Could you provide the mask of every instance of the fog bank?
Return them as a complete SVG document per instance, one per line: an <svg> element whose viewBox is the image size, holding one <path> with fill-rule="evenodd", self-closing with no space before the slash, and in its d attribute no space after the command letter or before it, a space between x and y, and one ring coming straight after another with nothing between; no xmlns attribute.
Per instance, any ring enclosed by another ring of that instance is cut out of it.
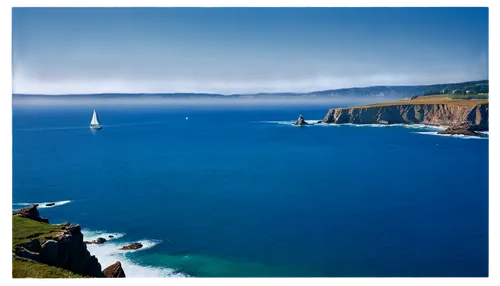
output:
<svg viewBox="0 0 500 286"><path fill-rule="evenodd" d="M101 96L97 95L81 96L33 96L13 95L13 106L28 106L32 107L57 106L90 106L94 107L103 106L116 106L127 107L150 106L213 106L233 107L284 106L309 105L334 105L339 106L346 105L354 105L396 100L401 98L387 97L362 97L340 96L319 97L305 96L279 96L253 97L249 96L229 97L209 97L205 96L175 97L147 96L145 95L137 96L131 95Z"/></svg>

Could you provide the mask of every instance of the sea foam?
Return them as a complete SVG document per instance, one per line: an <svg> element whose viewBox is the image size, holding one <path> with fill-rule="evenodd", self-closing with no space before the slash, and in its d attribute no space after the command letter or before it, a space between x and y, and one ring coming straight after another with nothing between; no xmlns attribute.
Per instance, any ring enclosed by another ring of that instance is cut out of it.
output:
<svg viewBox="0 0 500 286"><path fill-rule="evenodd" d="M66 200L64 201L60 201L44 202L26 203L27 202L19 203L14 203L11 205L16 206L20 206L18 209L28 206L30 206L33 204L38 204L38 208L40 209L47 208L51 208L61 206L69 203L73 201L69 200ZM51 204L54 203L54 205L48 206L47 205L47 204Z"/></svg>
<svg viewBox="0 0 500 286"><path fill-rule="evenodd" d="M260 123L273 124L282 125L297 126L293 124L297 121L295 120L287 120L281 121L277 120L273 121L272 120L270 121L265 121L251 122L254 123ZM319 119L315 119L317 120L304 120L310 125L319 125L319 123L315 123L321 120Z"/></svg>
<svg viewBox="0 0 500 286"><path fill-rule="evenodd" d="M91 254L96 256L103 269L119 260L127 277L145 278L156 277L188 277L188 275L178 272L171 268L142 265L134 261L126 253L132 253L152 248L162 242L161 240L147 239L143 239L135 242L142 243L143 247L136 250L120 250L118 249L133 242L124 240L125 234L102 231L88 230L86 229L82 231L85 241L93 240L99 237L106 238L106 242L98 245L94 244L88 244L87 248ZM109 238L109 235L113 235L113 238Z"/></svg>
<svg viewBox="0 0 500 286"><path fill-rule="evenodd" d="M343 123L339 124L329 123L316 123L322 120L316 119L318 120L304 120L309 124L313 126L332 127L340 127L344 126L349 127L371 127L375 128L394 127L399 127L415 129L440 130L445 130L448 126L427 125L423 124L365 124ZM279 121L260 121L255 123L265 123L270 124L285 125L294 126L295 120Z"/></svg>
<svg viewBox="0 0 500 286"><path fill-rule="evenodd" d="M459 135L442 134L438 134L438 132L432 132L426 131L428 132L414 132L418 134L429 135L440 136L445 137L449 137L463 139L488 139L488 136L482 137L475 136ZM482 133L484 133L483 131Z"/></svg>

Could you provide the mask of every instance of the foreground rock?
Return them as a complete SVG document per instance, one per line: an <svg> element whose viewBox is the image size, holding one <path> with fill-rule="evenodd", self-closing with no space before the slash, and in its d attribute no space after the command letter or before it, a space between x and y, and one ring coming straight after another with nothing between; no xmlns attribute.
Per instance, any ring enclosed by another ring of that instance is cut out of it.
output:
<svg viewBox="0 0 500 286"><path fill-rule="evenodd" d="M118 250L134 250L142 248L144 246L140 243L132 243L132 244L125 246L124 246Z"/></svg>
<svg viewBox="0 0 500 286"><path fill-rule="evenodd" d="M101 270L101 266L96 257L90 254L83 240L83 236L80 225L71 224L73 225L66 225L61 227L61 231L54 233L51 237L35 239L22 245L16 246L15 250L15 254L23 258L27 258L37 262L43 263L52 266L59 267L84 276L95 277L105 277Z"/></svg>
<svg viewBox="0 0 500 286"><path fill-rule="evenodd" d="M100 237L92 241L85 241L86 244L101 244L106 242L107 240L104 238Z"/></svg>
<svg viewBox="0 0 500 286"><path fill-rule="evenodd" d="M118 260L117 262L109 266L103 270L104 275L109 278L122 278L126 277L126 276L120 262Z"/></svg>
<svg viewBox="0 0 500 286"><path fill-rule="evenodd" d="M484 134L477 132L478 128L476 125L466 124L459 124L461 125L456 125L448 128L445 130L438 132L438 134L453 135L460 135L473 136L480 137L485 136Z"/></svg>
<svg viewBox="0 0 500 286"><path fill-rule="evenodd" d="M13 211L13 216L18 216L34 220L36 221L48 223L50 221L46 218L41 218L39 214L39 212L37 208L39 204L34 204L30 206L19 210Z"/></svg>
<svg viewBox="0 0 500 286"><path fill-rule="evenodd" d="M308 124L304 119L302 115L299 115L299 116L298 120L293 124L299 126L308 125Z"/></svg>

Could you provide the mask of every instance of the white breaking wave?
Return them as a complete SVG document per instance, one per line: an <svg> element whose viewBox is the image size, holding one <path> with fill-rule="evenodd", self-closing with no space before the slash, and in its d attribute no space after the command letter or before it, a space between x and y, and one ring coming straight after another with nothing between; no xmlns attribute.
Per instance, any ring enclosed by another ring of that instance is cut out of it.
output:
<svg viewBox="0 0 500 286"><path fill-rule="evenodd" d="M347 123L344 123L340 124L328 124L331 125L347 126L358 127L374 127L378 128L389 127L400 127L414 129L423 129L440 130L444 130L448 127L446 126L437 126L433 125L417 124L359 124Z"/></svg>
<svg viewBox="0 0 500 286"><path fill-rule="evenodd" d="M450 137L464 139L488 139L488 137L469 136L465 135L458 135L442 134L438 134L438 132L414 132L418 134L428 135L441 136L446 137Z"/></svg>
<svg viewBox="0 0 500 286"><path fill-rule="evenodd" d="M373 127L377 128L390 127L401 127L415 129L420 129L441 130L445 130L448 126L440 126L420 124L365 124L343 123L339 124L327 123L315 123L322 120L304 120L309 124L315 126L322 126L339 127L343 126L356 127ZM283 125L287 125L296 126L292 124L294 124L297 120L290 120L286 121L260 121L257 123L263 123Z"/></svg>
<svg viewBox="0 0 500 286"><path fill-rule="evenodd" d="M84 240L88 241L92 241L100 237L104 238L108 241L111 240L115 240L120 238L124 236L126 234L122 233L114 233L99 231L86 230L82 230L82 232L84 236ZM109 237L110 235L114 237L111 238Z"/></svg>
<svg viewBox="0 0 500 286"><path fill-rule="evenodd" d="M73 201L69 200L66 200L64 201L59 201L47 202L29 203L14 203L11 205L18 206L22 206L21 208L26 206L30 206L33 204L38 204L38 208L40 209L47 208L51 208L64 205L69 203ZM55 204L53 205L47 206L49 205L47 204Z"/></svg>
<svg viewBox="0 0 500 286"><path fill-rule="evenodd" d="M437 134L438 132L449 128L446 126L435 125L415 124L362 124L344 123L340 124L326 123L315 123L320 120L307 120L305 121L311 125L308 126L320 126L339 127L343 126L352 127L373 127L377 128L390 127L400 127L412 129L428 130L429 131L413 132L419 134L430 135L450 137L464 139L488 139L489 131L479 132L488 136L483 137L460 135ZM292 125L296 122L295 120L291 121L260 121L257 123L267 123L272 124L285 125L297 127L298 126Z"/></svg>
<svg viewBox="0 0 500 286"><path fill-rule="evenodd" d="M262 123L273 124L284 125L297 126L293 124L298 120L288 120L284 121L263 121L253 122L256 123ZM315 123L321 120L319 119L315 120L306 120L304 121L311 125L319 125L319 123Z"/></svg>
<svg viewBox="0 0 500 286"><path fill-rule="evenodd" d="M167 277L189 277L186 275L175 271L174 269L162 267L156 267L141 265L135 262L125 254L152 248L162 242L161 240L144 239L137 241L143 245L142 248L135 250L118 250L123 246L131 244L133 242L120 240L126 235L123 233L115 233L102 231L82 230L82 232L86 241L93 240L99 237L103 237L107 240L105 243L97 245L95 244L88 244L87 248L92 255L95 255L101 265L102 269L104 269L119 260L127 277L134 278ZM109 235L113 235L115 238L109 238Z"/></svg>

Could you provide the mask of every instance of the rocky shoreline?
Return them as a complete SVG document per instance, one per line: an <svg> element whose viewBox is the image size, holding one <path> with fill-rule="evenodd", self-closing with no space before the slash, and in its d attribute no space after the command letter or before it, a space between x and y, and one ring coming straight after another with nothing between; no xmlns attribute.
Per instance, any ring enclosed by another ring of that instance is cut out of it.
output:
<svg viewBox="0 0 500 286"><path fill-rule="evenodd" d="M53 225L49 224L47 218L41 218L37 209L38 205L35 204L19 210L13 211L13 258L21 259L67 270L73 273L81 275L85 277L107 277L111 278L126 277L125 273L121 265L120 260L102 270L101 265L96 257L87 250L87 244L101 244L106 242L106 239L101 237L91 241L84 241L80 225L67 223ZM121 250L133 250L141 248L143 244L138 243L135 243L122 247ZM33 229L16 229L20 223ZM23 243L14 243L15 239L19 240Z"/></svg>
<svg viewBox="0 0 500 286"><path fill-rule="evenodd" d="M440 132L440 134L446 134L455 135L459 134L471 136L482 136L481 131L488 131L489 104L481 102L476 104L469 102L462 104L457 103L413 104L407 102L401 103L395 103L393 104L344 108L340 108L330 109L323 119L322 123L339 124L347 123L360 124L382 124L386 125L395 124L419 124L444 126L448 126L447 130Z"/></svg>
<svg viewBox="0 0 500 286"><path fill-rule="evenodd" d="M447 126L447 129L439 132L437 134L450 135L460 135L481 137L485 136L481 131L488 131L489 127L489 103L486 101L480 101L476 102L468 100L458 101L448 101L442 100L438 103L424 103L431 102L432 98L424 100L416 101L410 100L355 107L339 108L334 108L330 109L322 120L315 123L307 123L301 114L298 119L293 125L300 126L319 124L373 124L387 125L398 124L420 124L432 126Z"/></svg>
<svg viewBox="0 0 500 286"><path fill-rule="evenodd" d="M438 134L451 135L462 135L467 136L484 137L485 135L478 131L483 131L485 130L480 130L477 126L469 123L462 123L449 127L445 130L438 132Z"/></svg>

